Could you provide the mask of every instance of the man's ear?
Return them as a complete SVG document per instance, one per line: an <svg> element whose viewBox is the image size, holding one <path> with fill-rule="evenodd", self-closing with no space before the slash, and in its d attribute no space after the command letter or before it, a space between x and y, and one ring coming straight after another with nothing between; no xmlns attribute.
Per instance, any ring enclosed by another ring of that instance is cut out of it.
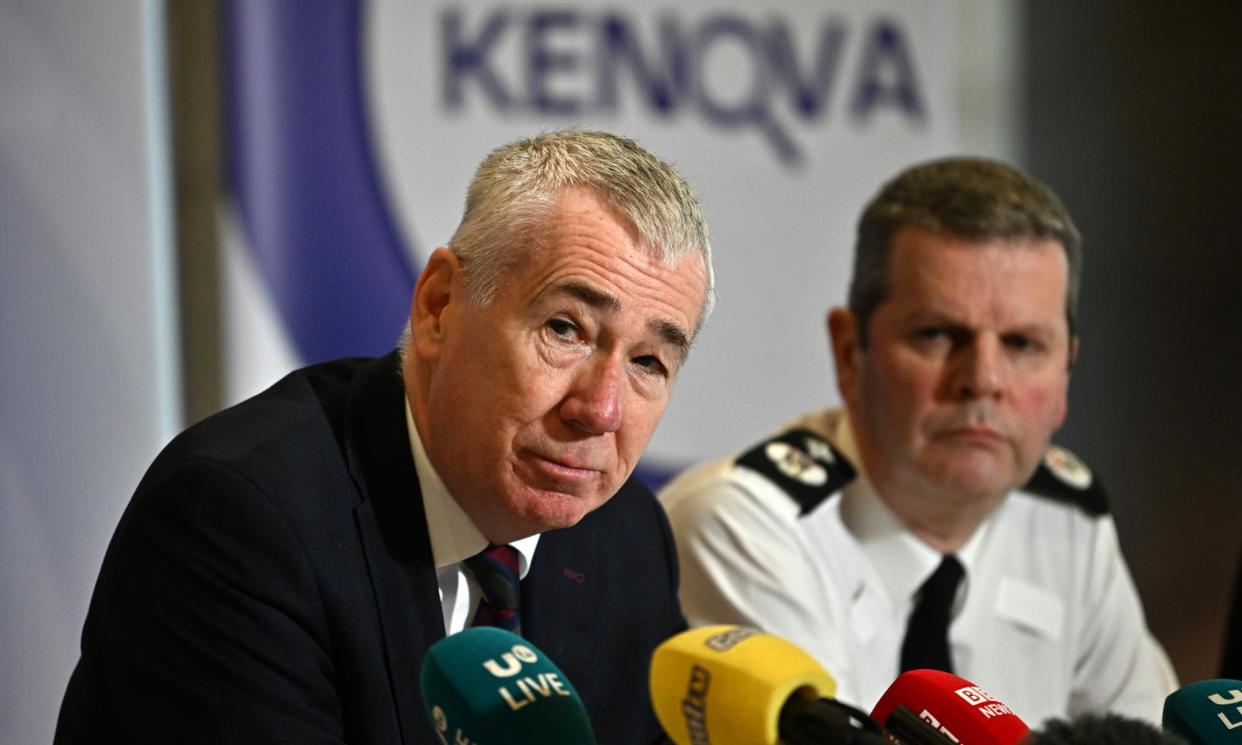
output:
<svg viewBox="0 0 1242 745"><path fill-rule="evenodd" d="M412 350L417 357L424 360L434 360L439 356L444 343L448 318L448 310L453 303L465 300L459 296L463 291L459 276L462 266L461 261L447 247L441 247L433 251L417 280L412 299L410 317Z"/></svg>
<svg viewBox="0 0 1242 745"><path fill-rule="evenodd" d="M857 399L860 374L862 349L857 317L845 307L834 307L827 316L827 325L835 368L838 388L843 400L851 407Z"/></svg>

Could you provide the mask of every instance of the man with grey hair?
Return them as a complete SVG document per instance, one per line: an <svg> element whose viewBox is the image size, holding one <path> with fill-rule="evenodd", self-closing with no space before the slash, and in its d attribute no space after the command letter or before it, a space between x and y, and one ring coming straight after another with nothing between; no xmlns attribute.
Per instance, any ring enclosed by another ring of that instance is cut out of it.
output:
<svg viewBox="0 0 1242 745"><path fill-rule="evenodd" d="M418 278L400 351L374 360L344 359L295 371L266 392L187 429L160 454L140 485L108 549L85 626L81 656L62 706L56 742L436 743L440 740L420 701L420 666L433 642L472 625L497 625L522 634L562 669L584 701L600 744L664 742L649 705L647 662L656 644L686 627L678 605L675 552L666 520L653 495L631 476L711 303L712 279L708 230L692 190L674 170L631 141L605 133L566 131L510 143L485 158L470 187L464 217L450 244L432 252ZM514 741L531 741L541 733L514 733Z"/></svg>
<svg viewBox="0 0 1242 745"><path fill-rule="evenodd" d="M1164 696L1176 686L1167 658L1147 630L1103 491L1087 466L1050 441L1066 416L1068 383L1080 342L1075 332L1081 255L1079 236L1063 204L1047 187L1013 168L983 159L956 158L910 167L883 187L860 218L848 307L830 310L827 323L843 409L815 410L739 456L701 466L675 480L660 494L674 529L683 572L682 603L690 624L735 623L757 626L806 647L838 679L840 698L870 709L899 672L926 667L955 672L990 690L1027 721L1107 710L1158 722Z"/></svg>

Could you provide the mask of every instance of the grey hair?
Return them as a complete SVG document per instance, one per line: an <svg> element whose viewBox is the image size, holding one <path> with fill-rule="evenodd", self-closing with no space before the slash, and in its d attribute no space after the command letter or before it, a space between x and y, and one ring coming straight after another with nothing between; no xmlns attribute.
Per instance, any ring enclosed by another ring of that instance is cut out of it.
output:
<svg viewBox="0 0 1242 745"><path fill-rule="evenodd" d="M632 140L600 131L562 130L512 142L493 150L480 164L469 187L463 217L448 246L463 264L464 278L471 303L488 305L498 292L508 271L529 257L560 194L570 187L589 187L633 226L644 249L667 266L696 251L701 253L708 281L698 326L710 315L715 299L709 231L699 203L686 181L672 168Z"/></svg>
<svg viewBox="0 0 1242 745"><path fill-rule="evenodd" d="M1081 237L1064 205L1049 187L1032 177L1002 163L988 159L959 157L932 161L909 168L887 182L866 207L858 223L853 272L848 297L849 308L858 320L860 344L866 345L868 323L873 312L888 296L888 259L894 234L902 227L910 226L936 233L977 242L992 240L1051 239L1059 242L1065 251L1069 272L1065 304L1066 317L1071 337L1076 333L1082 262Z"/></svg>

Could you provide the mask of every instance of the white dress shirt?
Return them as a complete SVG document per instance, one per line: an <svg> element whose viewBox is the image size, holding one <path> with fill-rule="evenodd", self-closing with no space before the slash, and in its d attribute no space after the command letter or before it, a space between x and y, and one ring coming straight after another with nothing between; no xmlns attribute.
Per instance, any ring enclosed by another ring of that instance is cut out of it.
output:
<svg viewBox="0 0 1242 745"><path fill-rule="evenodd" d="M405 404L405 414L411 449L419 481L433 557L436 567L446 636L468 627L478 605L481 595L479 587L462 563L466 559L486 549L489 543L448 491L427 455L407 400ZM524 578L528 573L539 539L538 533L509 544L519 553L519 577Z"/></svg>

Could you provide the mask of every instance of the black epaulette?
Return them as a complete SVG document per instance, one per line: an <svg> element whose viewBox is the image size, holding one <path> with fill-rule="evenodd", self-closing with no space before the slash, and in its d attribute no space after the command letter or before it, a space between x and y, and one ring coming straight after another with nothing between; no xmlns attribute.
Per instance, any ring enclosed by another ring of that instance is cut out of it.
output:
<svg viewBox="0 0 1242 745"><path fill-rule="evenodd" d="M806 429L792 429L761 443L738 457L734 464L748 468L766 477L788 494L800 506L802 515L808 514L855 478L856 470L834 446L822 437Z"/></svg>
<svg viewBox="0 0 1242 745"><path fill-rule="evenodd" d="M1041 463L1023 490L1047 498L1072 505L1094 517L1109 514L1108 498L1101 484L1088 467L1074 454L1056 445L1051 445Z"/></svg>

